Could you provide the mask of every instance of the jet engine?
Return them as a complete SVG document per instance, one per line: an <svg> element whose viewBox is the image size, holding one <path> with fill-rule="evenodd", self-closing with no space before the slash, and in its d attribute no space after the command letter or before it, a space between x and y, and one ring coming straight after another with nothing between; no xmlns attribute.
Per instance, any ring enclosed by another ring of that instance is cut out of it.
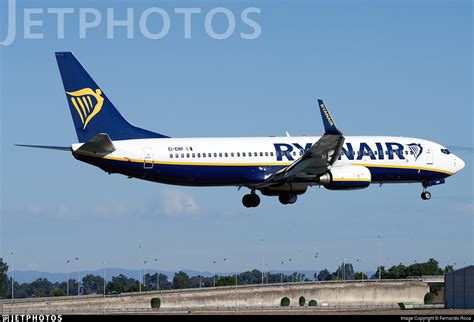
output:
<svg viewBox="0 0 474 322"><path fill-rule="evenodd" d="M319 179L319 183L328 189L333 190L353 190L366 188L370 185L371 181L371 175L370 171L367 167L354 165L343 165L341 166L333 167L326 173L322 175Z"/></svg>

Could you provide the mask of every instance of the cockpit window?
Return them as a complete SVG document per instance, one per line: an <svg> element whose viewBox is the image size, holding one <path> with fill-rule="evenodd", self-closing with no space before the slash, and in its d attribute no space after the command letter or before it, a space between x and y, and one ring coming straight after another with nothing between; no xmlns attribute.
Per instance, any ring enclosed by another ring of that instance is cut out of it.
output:
<svg viewBox="0 0 474 322"><path fill-rule="evenodd" d="M451 154L449 153L451 152L447 149L441 149L441 152L447 155Z"/></svg>

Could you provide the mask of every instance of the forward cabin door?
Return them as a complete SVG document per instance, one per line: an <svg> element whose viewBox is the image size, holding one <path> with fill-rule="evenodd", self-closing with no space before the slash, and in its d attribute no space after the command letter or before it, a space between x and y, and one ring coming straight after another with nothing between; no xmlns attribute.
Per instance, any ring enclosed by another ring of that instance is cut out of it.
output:
<svg viewBox="0 0 474 322"><path fill-rule="evenodd" d="M433 164L433 155L432 148L431 146L427 146L426 151L426 163L429 165Z"/></svg>
<svg viewBox="0 0 474 322"><path fill-rule="evenodd" d="M144 169L152 169L154 164L153 161L153 149L150 147L146 147L142 150L144 150Z"/></svg>

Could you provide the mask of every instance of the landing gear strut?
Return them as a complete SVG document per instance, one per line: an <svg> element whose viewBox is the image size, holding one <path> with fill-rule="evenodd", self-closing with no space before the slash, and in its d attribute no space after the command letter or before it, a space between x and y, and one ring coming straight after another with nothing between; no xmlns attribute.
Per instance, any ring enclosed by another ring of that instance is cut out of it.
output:
<svg viewBox="0 0 474 322"><path fill-rule="evenodd" d="M260 203L260 197L256 194L254 190L249 194L247 194L243 196L242 201L243 205L248 208L257 207Z"/></svg>
<svg viewBox="0 0 474 322"><path fill-rule="evenodd" d="M430 200L431 198L431 193L426 190L428 188L424 187L423 188L423 192L421 194L421 199L424 200Z"/></svg>

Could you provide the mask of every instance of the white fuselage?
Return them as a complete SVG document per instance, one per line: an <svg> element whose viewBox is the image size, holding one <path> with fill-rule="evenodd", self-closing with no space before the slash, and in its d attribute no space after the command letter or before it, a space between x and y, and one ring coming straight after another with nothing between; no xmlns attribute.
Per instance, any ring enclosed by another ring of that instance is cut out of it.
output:
<svg viewBox="0 0 474 322"><path fill-rule="evenodd" d="M252 176L252 173L273 172L294 162L320 138L315 136L296 136L294 137L251 137L229 138L176 138L144 139L113 141L117 150L107 155L86 156L101 162L83 160L90 163L94 163L107 171L120 173L149 180L182 185L252 185L261 181L262 176ZM368 167L372 173L372 182L422 182L440 179L451 175L464 168L464 162L457 156L448 152L445 147L433 142L417 138L372 136L346 136L340 158L333 166L348 164ZM72 151L75 151L82 144L75 144ZM141 177L140 172L147 173Z"/></svg>

